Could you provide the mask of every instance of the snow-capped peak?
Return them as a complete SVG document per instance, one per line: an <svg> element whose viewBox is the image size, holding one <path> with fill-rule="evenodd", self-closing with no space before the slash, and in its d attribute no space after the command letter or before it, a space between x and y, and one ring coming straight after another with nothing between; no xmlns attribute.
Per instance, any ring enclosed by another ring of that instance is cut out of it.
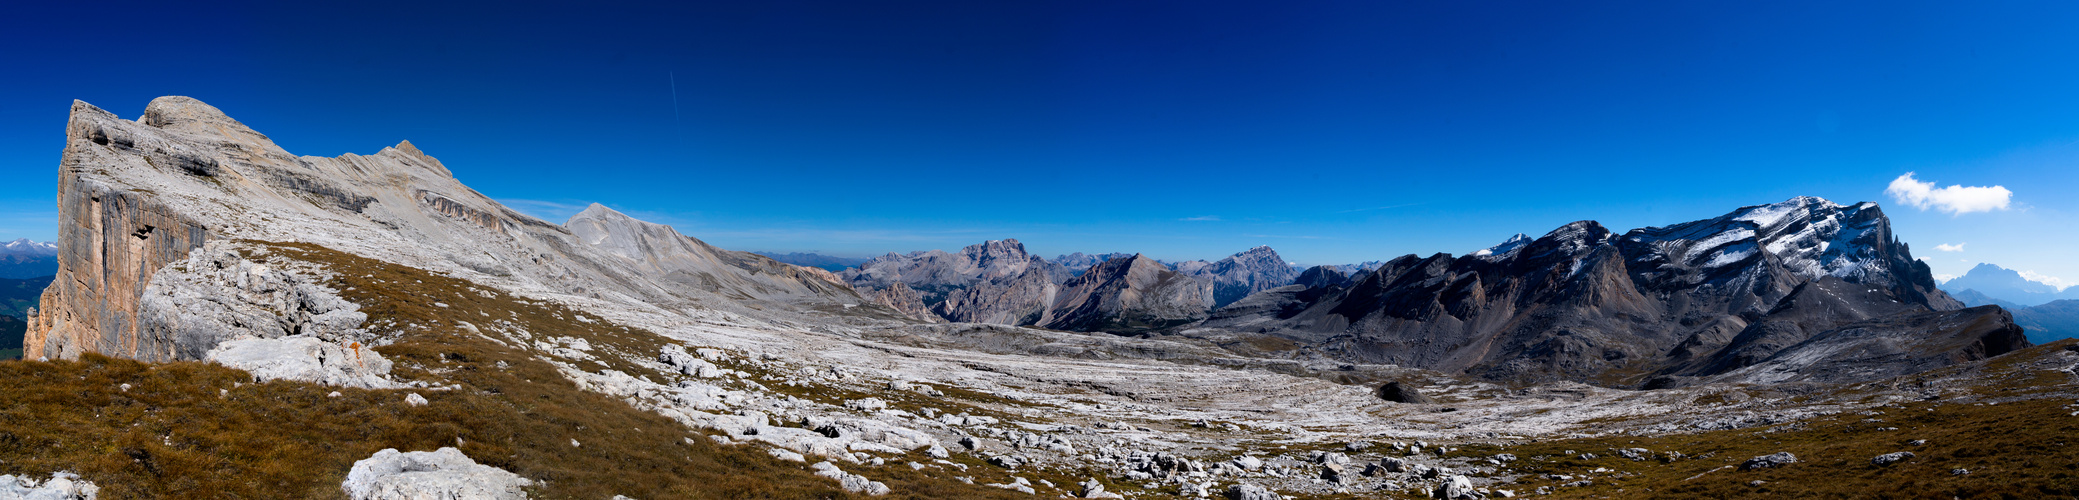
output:
<svg viewBox="0 0 2079 500"><path fill-rule="evenodd" d="M1490 260L1506 259L1519 249L1534 240L1525 234L1518 233L1501 243L1491 247L1475 251L1470 255L1477 257L1490 258Z"/></svg>
<svg viewBox="0 0 2079 500"><path fill-rule="evenodd" d="M1867 202L1846 206L1817 197L1801 196L1777 203L1744 207L1720 217L1664 227L1635 230L1626 236L1627 242L1651 246L1651 251L1633 253L1635 262L1675 268L1708 269L1745 264L1760 251L1776 257L1786 269L1811 279L1828 275L1855 280L1888 271L1885 258L1877 250L1889 236L1887 224L1876 204Z"/></svg>
<svg viewBox="0 0 2079 500"><path fill-rule="evenodd" d="M1818 208L1838 209L1844 207L1823 198L1807 196L1800 196L1781 202L1772 204L1744 207L1734 212L1732 220L1751 222L1764 227L1773 226L1787 217L1802 211ZM1875 205L1865 202L1864 204Z"/></svg>
<svg viewBox="0 0 2079 500"><path fill-rule="evenodd" d="M38 242L25 238L17 240L0 245L6 252L11 253L55 254L57 248L54 242Z"/></svg>

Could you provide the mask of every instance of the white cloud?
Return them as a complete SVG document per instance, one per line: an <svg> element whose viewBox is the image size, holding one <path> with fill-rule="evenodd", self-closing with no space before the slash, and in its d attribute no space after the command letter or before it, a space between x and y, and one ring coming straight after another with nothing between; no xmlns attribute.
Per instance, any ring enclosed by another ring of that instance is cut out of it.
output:
<svg viewBox="0 0 2079 500"><path fill-rule="evenodd" d="M1190 217L1178 219L1181 221L1221 221L1221 217L1210 215L1205 216Z"/></svg>
<svg viewBox="0 0 2079 500"><path fill-rule="evenodd" d="M1955 245L1947 244L1938 244L1935 248L1936 250L1944 252L1960 252L1964 250L1964 246L1968 243L1953 244Z"/></svg>
<svg viewBox="0 0 2079 500"><path fill-rule="evenodd" d="M1935 183L1920 181L1914 178L1914 172L1908 172L1891 182L1886 192L1896 202L1924 210L1932 208L1957 215L1973 212L1985 212L2008 209L2012 195L2011 191L2001 186L1977 186L1967 187L1959 185L1937 188Z"/></svg>
<svg viewBox="0 0 2079 500"><path fill-rule="evenodd" d="M1935 280L1939 283L1945 283L1957 277L1958 276L1947 274L1937 274L1933 276Z"/></svg>
<svg viewBox="0 0 2079 500"><path fill-rule="evenodd" d="M2061 291L2068 287L2074 285L2059 278L2045 275L2031 271L2017 271L2024 279L2041 283L2055 287Z"/></svg>

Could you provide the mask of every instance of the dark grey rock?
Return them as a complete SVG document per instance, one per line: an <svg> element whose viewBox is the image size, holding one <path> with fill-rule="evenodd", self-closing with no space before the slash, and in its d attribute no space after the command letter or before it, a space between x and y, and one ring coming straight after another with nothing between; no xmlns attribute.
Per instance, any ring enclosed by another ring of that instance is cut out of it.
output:
<svg viewBox="0 0 2079 500"><path fill-rule="evenodd" d="M1741 470L1749 470L1769 468L1778 468L1798 462L1797 456L1787 452L1779 452L1773 454L1754 457L1744 462L1740 467Z"/></svg>
<svg viewBox="0 0 2079 500"><path fill-rule="evenodd" d="M1376 395L1384 400L1398 403L1419 404L1434 404L1435 400L1423 394L1410 385L1399 381L1392 381L1383 385L1376 391Z"/></svg>

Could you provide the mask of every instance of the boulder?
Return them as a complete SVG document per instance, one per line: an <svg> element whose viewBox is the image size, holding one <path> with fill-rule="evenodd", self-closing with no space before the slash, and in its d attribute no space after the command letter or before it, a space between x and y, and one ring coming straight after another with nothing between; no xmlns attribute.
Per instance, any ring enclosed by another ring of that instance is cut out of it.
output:
<svg viewBox="0 0 2079 500"><path fill-rule="evenodd" d="M883 483L869 480L865 477L843 471L830 461L823 461L810 467L815 470L817 475L837 480L842 488L849 492L876 496L885 495L891 492L890 488Z"/></svg>
<svg viewBox="0 0 2079 500"><path fill-rule="evenodd" d="M231 368L247 371L258 381L287 380L310 382L336 386L377 389L402 387L388 378L392 363L365 344L354 342L342 345L307 336L278 338L244 338L222 341L206 354L206 360Z"/></svg>
<svg viewBox="0 0 2079 500"><path fill-rule="evenodd" d="M1243 456L1233 460L1232 463L1243 470L1250 471L1254 471L1262 468L1264 464L1262 460L1251 456Z"/></svg>
<svg viewBox="0 0 2079 500"><path fill-rule="evenodd" d="M1242 483L1230 486L1225 495L1230 500L1283 500L1280 496L1263 487L1252 484Z"/></svg>
<svg viewBox="0 0 2079 500"><path fill-rule="evenodd" d="M1913 458L1917 455L1911 452L1896 452L1876 456L1871 459L1872 464L1878 466L1887 466L1909 459Z"/></svg>
<svg viewBox="0 0 2079 500"><path fill-rule="evenodd" d="M1392 457L1382 457L1379 464L1388 472L1397 473L1407 472L1410 468L1408 462L1404 459Z"/></svg>
<svg viewBox="0 0 2079 500"><path fill-rule="evenodd" d="M1391 381L1381 386L1376 393L1379 398L1390 402L1414 404L1432 404L1437 401L1423 394L1410 385L1399 381Z"/></svg>
<svg viewBox="0 0 2079 500"><path fill-rule="evenodd" d="M1778 468L1790 464L1799 462L1793 454L1786 452L1779 452L1773 454L1754 457L1743 463L1740 467L1741 470L1749 470L1771 468Z"/></svg>
<svg viewBox="0 0 2079 500"><path fill-rule="evenodd" d="M525 499L524 488L532 482L505 470L478 464L455 448L444 447L432 452L400 452L395 449L384 449L354 464L341 486L349 498L356 500L407 500L430 499Z"/></svg>
<svg viewBox="0 0 2079 500"><path fill-rule="evenodd" d="M1079 484L1081 488L1080 498L1091 499L1118 499L1123 498L1120 494L1111 492L1105 491L1103 484L1094 478L1091 478Z"/></svg>
<svg viewBox="0 0 2079 500"><path fill-rule="evenodd" d="M1450 500L1472 500L1482 498L1481 494L1476 490L1468 477L1461 475L1455 475L1442 483L1434 491L1435 498Z"/></svg>

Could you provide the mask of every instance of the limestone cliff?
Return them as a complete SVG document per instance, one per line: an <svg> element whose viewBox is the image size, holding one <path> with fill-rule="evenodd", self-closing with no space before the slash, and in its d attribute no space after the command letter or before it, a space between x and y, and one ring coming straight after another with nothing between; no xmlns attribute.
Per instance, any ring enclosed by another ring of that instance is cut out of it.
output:
<svg viewBox="0 0 2079 500"><path fill-rule="evenodd" d="M46 291L25 335L24 359L71 358L88 351L128 357L144 357L155 348L139 344L138 302L153 273L168 263L183 259L211 236L208 228L158 200L157 193L147 188L123 188L102 181L112 163L144 163L146 167L176 169L197 176L211 176L220 169L216 160L191 148L147 134L137 134L126 126L109 126L121 119L85 103L75 101L67 128L67 144L62 155L58 189L58 276ZM162 123L176 120L178 109L147 114L147 118Z"/></svg>

